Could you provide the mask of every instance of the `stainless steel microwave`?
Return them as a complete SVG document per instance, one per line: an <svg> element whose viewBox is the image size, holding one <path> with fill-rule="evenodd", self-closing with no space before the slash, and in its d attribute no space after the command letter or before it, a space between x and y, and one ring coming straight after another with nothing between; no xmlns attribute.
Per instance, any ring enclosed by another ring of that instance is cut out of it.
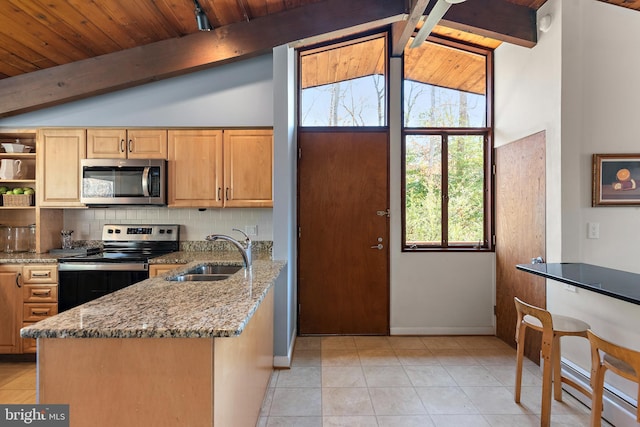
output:
<svg viewBox="0 0 640 427"><path fill-rule="evenodd" d="M88 205L166 205L166 160L151 159L147 160L129 159L81 159L81 168L82 185L81 194L81 202Z"/></svg>

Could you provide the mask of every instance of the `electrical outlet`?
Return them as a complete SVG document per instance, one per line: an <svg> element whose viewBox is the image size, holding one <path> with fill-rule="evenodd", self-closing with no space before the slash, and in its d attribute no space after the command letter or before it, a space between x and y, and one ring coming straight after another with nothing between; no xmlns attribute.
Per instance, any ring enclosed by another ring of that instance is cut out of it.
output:
<svg viewBox="0 0 640 427"><path fill-rule="evenodd" d="M567 291L575 293L577 292L577 290L575 286L567 284L564 284L564 289Z"/></svg>
<svg viewBox="0 0 640 427"><path fill-rule="evenodd" d="M258 232L258 226L256 225L249 225L245 226L245 233L250 236L257 236Z"/></svg>
<svg viewBox="0 0 640 427"><path fill-rule="evenodd" d="M590 239L599 239L599 223L591 222L590 221L587 225L588 231L586 236Z"/></svg>

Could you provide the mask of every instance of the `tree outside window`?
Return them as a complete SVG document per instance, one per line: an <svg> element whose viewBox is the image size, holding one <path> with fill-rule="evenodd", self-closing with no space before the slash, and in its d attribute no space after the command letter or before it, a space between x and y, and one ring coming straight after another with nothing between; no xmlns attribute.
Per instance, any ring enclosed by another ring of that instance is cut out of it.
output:
<svg viewBox="0 0 640 427"><path fill-rule="evenodd" d="M490 126L487 122L489 106L487 92L489 75L487 64L491 53L478 53L477 49L467 51L459 47L443 46L428 40L422 48L405 50L405 59L403 117L403 250L475 250L492 248L491 209ZM448 74L437 71L446 66L452 71ZM455 70L462 70L456 77Z"/></svg>

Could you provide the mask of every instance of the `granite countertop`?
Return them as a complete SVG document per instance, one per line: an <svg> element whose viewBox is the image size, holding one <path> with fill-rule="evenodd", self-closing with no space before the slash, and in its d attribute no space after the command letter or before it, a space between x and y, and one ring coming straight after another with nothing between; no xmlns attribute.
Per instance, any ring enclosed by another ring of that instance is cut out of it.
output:
<svg viewBox="0 0 640 427"><path fill-rule="evenodd" d="M40 263L44 264L53 263L58 263L58 259L63 256L49 253L40 253L18 252L10 253L2 252L0 255L0 264L21 264Z"/></svg>
<svg viewBox="0 0 640 427"><path fill-rule="evenodd" d="M520 270L605 295L621 300L640 305L640 274L623 271L584 263L541 263L537 264L519 264L515 267Z"/></svg>
<svg viewBox="0 0 640 427"><path fill-rule="evenodd" d="M284 267L285 261L271 261L256 252L251 270L242 269L224 281L210 282L186 282L166 281L166 277L173 276L204 263L234 264L242 265L239 252L196 252L184 251L153 259L153 263L186 263L167 273L151 278L41 321L21 330L21 337L42 338L180 338L227 337L240 335Z"/></svg>

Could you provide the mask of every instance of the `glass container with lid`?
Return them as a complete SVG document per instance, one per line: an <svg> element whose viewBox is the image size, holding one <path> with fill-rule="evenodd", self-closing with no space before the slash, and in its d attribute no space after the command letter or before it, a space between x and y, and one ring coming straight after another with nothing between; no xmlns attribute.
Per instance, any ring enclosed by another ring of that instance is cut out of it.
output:
<svg viewBox="0 0 640 427"><path fill-rule="evenodd" d="M7 253L20 252L27 252L29 249L29 226L7 226L6 245L6 249L5 249Z"/></svg>

